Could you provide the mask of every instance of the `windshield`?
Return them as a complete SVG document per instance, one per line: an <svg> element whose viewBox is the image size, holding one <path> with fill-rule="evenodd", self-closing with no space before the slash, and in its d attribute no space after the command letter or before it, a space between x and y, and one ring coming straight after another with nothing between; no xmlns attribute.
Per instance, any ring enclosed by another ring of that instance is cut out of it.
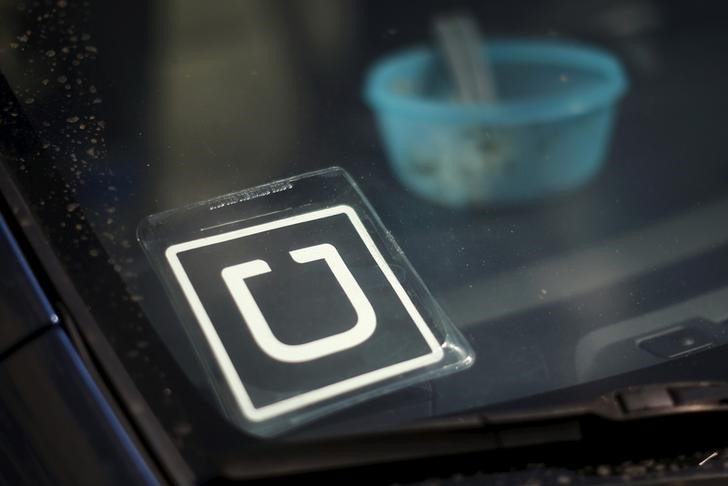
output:
<svg viewBox="0 0 728 486"><path fill-rule="evenodd" d="M287 1L42 2L8 1L0 3L1 160L95 325L177 447L196 469L209 472L221 454L233 455L264 440L237 427L211 383L220 375L197 358L196 337L184 327L179 310L188 304L171 298L136 234L146 217L336 165L362 198L360 219L377 222L394 256L381 252L407 294L429 295L475 358L471 365L389 390L284 431L284 438L398 425L420 419L523 400L538 407L540 395L552 391L565 402L589 382L592 394L640 383L714 378L705 358L728 342L728 171L722 141L728 111L726 55L728 37L717 5L699 2L471 2ZM299 301L290 295L261 309L266 316ZM314 202L332 186L325 186L300 201ZM201 217L199 227L217 225Z"/></svg>

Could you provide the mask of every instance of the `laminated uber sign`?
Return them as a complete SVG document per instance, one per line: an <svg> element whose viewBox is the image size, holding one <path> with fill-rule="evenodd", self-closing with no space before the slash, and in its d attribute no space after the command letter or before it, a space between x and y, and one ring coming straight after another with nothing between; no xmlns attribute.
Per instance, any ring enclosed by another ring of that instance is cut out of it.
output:
<svg viewBox="0 0 728 486"><path fill-rule="evenodd" d="M348 176L340 169L328 169L255 188L184 208L148 217L139 228L139 239L163 282L203 368L211 370L208 381L227 415L253 433L269 435L369 397L468 366L472 361L472 352L441 311Z"/></svg>

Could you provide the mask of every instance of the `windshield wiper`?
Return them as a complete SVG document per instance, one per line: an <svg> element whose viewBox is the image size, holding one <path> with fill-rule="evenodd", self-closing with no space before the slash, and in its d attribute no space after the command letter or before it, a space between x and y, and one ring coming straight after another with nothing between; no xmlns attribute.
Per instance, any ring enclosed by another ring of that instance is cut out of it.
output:
<svg viewBox="0 0 728 486"><path fill-rule="evenodd" d="M603 395L594 400L571 406L517 412L477 411L424 421L400 428L382 432L342 436L303 442L272 441L245 455L224 461L224 478L239 479L267 476L272 470L276 476L420 460L430 458L568 443L576 444L580 447L619 443L625 448L643 448L648 441L653 452L668 441L674 444L676 437L682 445L696 438L703 447L716 441L728 442L724 432L728 423L728 383L697 382L650 385L633 387Z"/></svg>

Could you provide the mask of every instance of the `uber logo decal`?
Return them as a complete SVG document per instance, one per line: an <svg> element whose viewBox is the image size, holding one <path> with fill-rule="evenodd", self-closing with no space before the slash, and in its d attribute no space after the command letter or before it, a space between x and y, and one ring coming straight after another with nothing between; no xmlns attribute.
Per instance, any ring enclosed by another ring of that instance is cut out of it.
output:
<svg viewBox="0 0 728 486"><path fill-rule="evenodd" d="M251 421L263 421L440 361L444 352L352 207L341 205L283 218L173 245L166 249L165 256L240 410Z"/></svg>

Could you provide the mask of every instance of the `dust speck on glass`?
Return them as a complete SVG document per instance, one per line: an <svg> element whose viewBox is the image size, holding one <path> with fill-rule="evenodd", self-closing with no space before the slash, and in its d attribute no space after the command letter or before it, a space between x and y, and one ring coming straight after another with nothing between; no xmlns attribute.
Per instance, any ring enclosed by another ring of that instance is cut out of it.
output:
<svg viewBox="0 0 728 486"><path fill-rule="evenodd" d="M169 2L8 1L0 3L0 154L3 170L17 187L94 323L179 449L199 463L258 444L229 413L228 396L215 386L226 381L214 361L199 359L201 342L182 317L191 304L174 297L138 242L135 229L146 217L197 205L195 222L174 220L183 234L220 231L216 215L254 207L262 225L274 211L295 212L316 204L322 193L271 209L264 202L289 198L290 178L338 165L349 174L375 217L393 274L410 296L425 292L477 357L470 367L348 402L348 406L277 431L291 437L382 428L444 414L525 400L538 407L540 394L552 392L566 401L589 384L604 392L642 382L717 378L705 359L725 345L728 306L728 170L722 144L728 114L725 14L723 5L651 0L596 2L546 0L520 3L421 0L415 10L410 2L365 0ZM284 310L261 300L261 311L284 344L310 342L292 331ZM294 261L295 240L280 261L267 256L271 271L243 279L254 296L276 275L276 265L319 268ZM350 271L364 291L377 286L356 268ZM230 294L221 275L212 298ZM343 187L332 185L324 196L335 201ZM320 247L321 261L338 262L334 254ZM317 284L337 295L340 288L321 279ZM314 244L312 232L288 237ZM183 263L206 272L191 256Z"/></svg>

